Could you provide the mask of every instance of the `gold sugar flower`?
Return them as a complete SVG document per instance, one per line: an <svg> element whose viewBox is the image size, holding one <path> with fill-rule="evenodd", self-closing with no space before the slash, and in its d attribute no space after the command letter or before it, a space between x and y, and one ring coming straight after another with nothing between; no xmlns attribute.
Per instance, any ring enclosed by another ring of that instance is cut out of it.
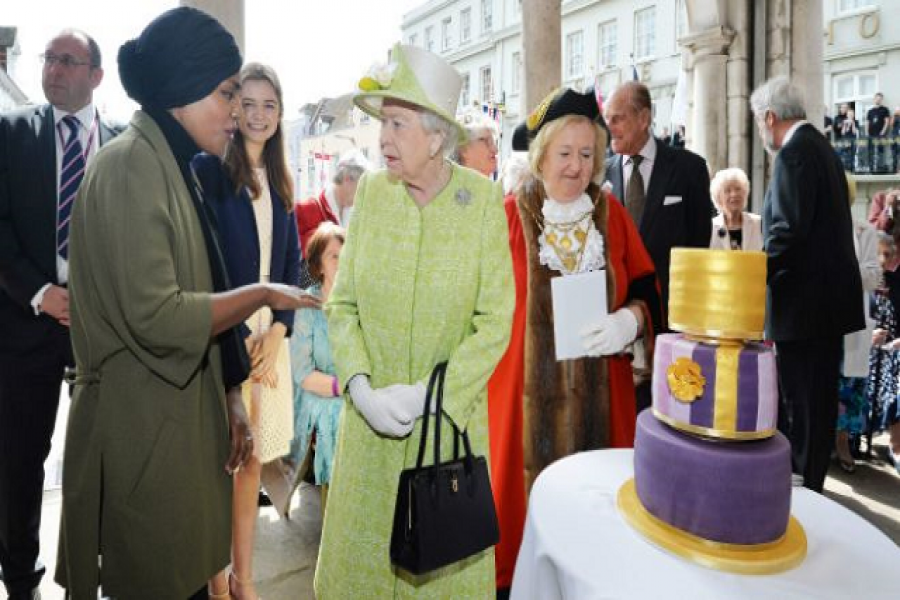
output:
<svg viewBox="0 0 900 600"><path fill-rule="evenodd" d="M702 374L700 365L688 358L680 357L667 368L667 382L672 395L681 402L690 403L702 396L706 380Z"/></svg>

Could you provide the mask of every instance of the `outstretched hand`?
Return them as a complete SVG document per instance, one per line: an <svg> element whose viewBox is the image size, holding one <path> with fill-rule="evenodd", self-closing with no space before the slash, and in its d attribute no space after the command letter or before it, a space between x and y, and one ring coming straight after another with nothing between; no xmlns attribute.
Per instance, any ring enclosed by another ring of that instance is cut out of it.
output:
<svg viewBox="0 0 900 600"><path fill-rule="evenodd" d="M266 284L267 293L266 303L272 310L295 310L303 308L307 308L320 309L322 302L320 297L305 291L298 287L275 283Z"/></svg>

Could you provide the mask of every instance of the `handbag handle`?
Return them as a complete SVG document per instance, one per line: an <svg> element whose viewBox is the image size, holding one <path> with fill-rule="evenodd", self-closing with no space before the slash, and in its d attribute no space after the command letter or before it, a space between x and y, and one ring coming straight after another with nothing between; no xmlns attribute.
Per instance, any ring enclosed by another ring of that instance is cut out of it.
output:
<svg viewBox="0 0 900 600"><path fill-rule="evenodd" d="M435 436L433 465L436 473L437 466L440 462L441 418L443 414L443 396L444 382L447 366L445 361L435 366L428 383L424 407L423 423L416 465L417 470L422 468L427 443L429 422L431 414L431 403L433 397L435 402ZM466 464L470 469L474 460L471 449L471 445L466 431L460 432L459 428L451 421L454 432L454 460L459 458L459 438L462 437L466 458Z"/></svg>

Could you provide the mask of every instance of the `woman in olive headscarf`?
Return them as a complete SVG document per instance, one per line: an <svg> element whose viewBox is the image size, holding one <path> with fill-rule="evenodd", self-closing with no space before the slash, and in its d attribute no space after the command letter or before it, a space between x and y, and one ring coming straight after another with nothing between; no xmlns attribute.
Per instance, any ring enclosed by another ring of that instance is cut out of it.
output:
<svg viewBox="0 0 900 600"><path fill-rule="evenodd" d="M73 598L95 598L101 581L104 595L131 599L207 597L205 581L229 562L231 485L228 475L249 457L253 442L237 385L246 377L248 366L243 344L232 329L262 305L290 310L309 304L294 287L260 283L228 292L228 279L198 184L190 169L190 159L201 150L222 154L234 127L233 114L241 56L231 35L214 19L194 9L180 8L165 12L119 50L120 77L128 94L142 105L125 132L98 155L86 175L72 215L69 286L72 320L72 339L77 369L66 443L58 580Z"/></svg>

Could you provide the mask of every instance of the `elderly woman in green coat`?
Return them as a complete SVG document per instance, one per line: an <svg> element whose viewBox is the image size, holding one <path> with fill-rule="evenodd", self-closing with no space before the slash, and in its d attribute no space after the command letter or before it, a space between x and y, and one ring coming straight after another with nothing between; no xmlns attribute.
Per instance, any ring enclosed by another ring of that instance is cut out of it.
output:
<svg viewBox="0 0 900 600"><path fill-rule="evenodd" d="M188 164L200 150L222 154L232 130L241 56L232 37L216 20L192 8L178 8L163 14L119 51L120 76L127 93L141 104L126 132L97 155L83 182L72 215L70 243L70 291L73 347L77 365L66 441L61 532L57 579L74 600L95 599L100 584L105 596L134 599L207 598L206 581L230 561L231 485L228 474L249 458L253 444L238 387L226 397L225 383L238 384L247 371L223 358L233 356L231 329L261 306L294 309L306 304L297 288L264 283L227 291L227 278L199 188Z"/></svg>
<svg viewBox="0 0 900 600"><path fill-rule="evenodd" d="M346 383L348 405L342 417L315 581L317 597L323 600L351 598L486 598L494 594L493 549L420 577L393 567L389 557L389 544L400 471L415 464L426 381L436 364L448 361L444 402L445 416L470 434L475 454L487 454L486 383L507 345L515 299L501 190L495 183L446 159L460 135L453 117L461 85L460 74L438 57L417 47L396 45L389 65L375 68L361 80L356 105L382 121L380 145L387 169L361 178L337 280L326 307L330 336L339 380ZM451 434L445 426L443 448L452 453Z"/></svg>

